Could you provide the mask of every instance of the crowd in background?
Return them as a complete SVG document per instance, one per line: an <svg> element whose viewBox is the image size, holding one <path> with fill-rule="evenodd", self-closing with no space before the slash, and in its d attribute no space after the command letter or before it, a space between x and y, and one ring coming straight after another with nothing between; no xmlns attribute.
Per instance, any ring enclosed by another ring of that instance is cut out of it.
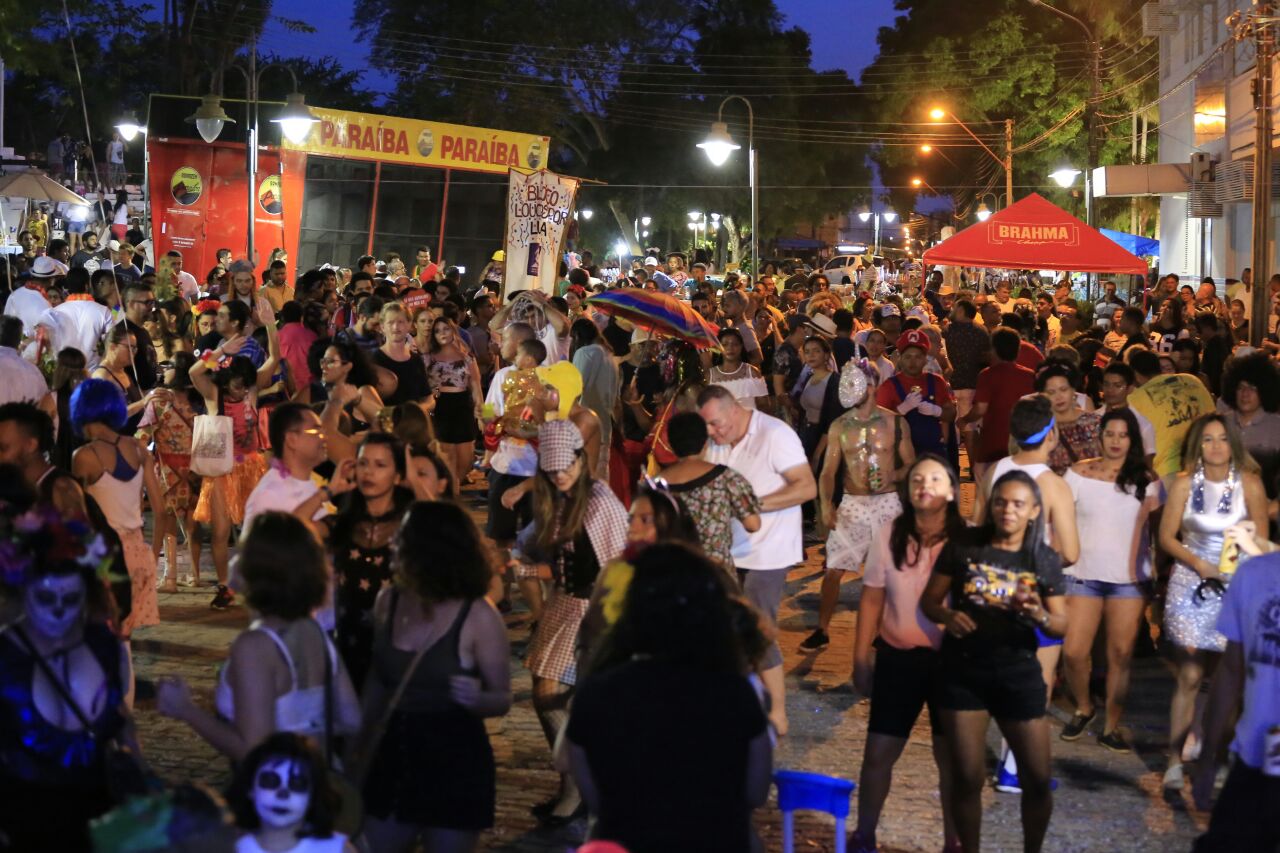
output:
<svg viewBox="0 0 1280 853"><path fill-rule="evenodd" d="M1121 724L1134 651L1156 640L1175 670L1165 788L1178 790L1190 775L1197 804L1208 805L1238 700L1234 764L1201 850L1243 850L1277 834L1276 817L1232 818L1276 789L1261 756L1276 704L1275 655L1258 676L1259 608L1280 591L1271 551L1280 482L1280 274L1268 282L1271 314L1246 320L1251 280L1182 288L1174 275L1122 300L1109 280L1093 305L1069 279L1041 288L941 273L833 284L821 273L710 274L705 264L646 256L605 283L588 252L567 259L553 293L511 287L500 250L475 281L419 251L309 269L290 280L283 251L257 266L226 251L202 280L128 231L127 215L105 249L48 239L12 266L0 330L0 548L8 623L0 642L0 797L12 849L85 849L88 823L120 802L103 773L119 744L146 758L133 732L132 634L160 621L159 593L209 584L212 608L248 607L254 621L229 648L211 709L179 678L160 683L155 703L237 765L239 850L286 849L289 839L354 833L331 803L343 789L363 795L362 844L374 850L472 850L495 817L495 758L483 723L512 706L508 617L526 615L532 698L561 785L534 813L550 828L590 816L591 835L634 851L753 850L750 811L767 801L773 744L789 730L777 619L788 571L825 542L823 594L800 653L822 654L846 573L862 573L853 684L872 699L853 850L872 850L893 767L922 709L930 710L948 850L979 850L986 728L993 718L1007 743L995 784L1021 794L1027 850L1040 850L1052 811L1048 707L1057 684L1075 712L1058 736L1074 741L1092 730L1103 749L1132 749ZM674 295L718 329L716 349L618 319L589 297L622 286ZM262 806L279 764L312 800L300 810ZM977 492L969 518L960 513L961 471ZM1268 324L1262 350L1247 346L1249 322ZM1096 703L1090 673L1105 667L1105 691ZM483 493L482 528L464 507ZM1091 658L1103 624L1105 661Z"/></svg>

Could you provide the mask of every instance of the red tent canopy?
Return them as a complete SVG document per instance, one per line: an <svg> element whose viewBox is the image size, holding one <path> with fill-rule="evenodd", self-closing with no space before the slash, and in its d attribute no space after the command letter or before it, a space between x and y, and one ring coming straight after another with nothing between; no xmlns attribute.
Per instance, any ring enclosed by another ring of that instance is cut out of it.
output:
<svg viewBox="0 0 1280 853"><path fill-rule="evenodd" d="M1145 275L1148 271L1146 263L1094 229L1037 194L1033 193L990 217L987 221L972 225L925 252L923 259L926 264L1012 269L1048 269L1064 271Z"/></svg>

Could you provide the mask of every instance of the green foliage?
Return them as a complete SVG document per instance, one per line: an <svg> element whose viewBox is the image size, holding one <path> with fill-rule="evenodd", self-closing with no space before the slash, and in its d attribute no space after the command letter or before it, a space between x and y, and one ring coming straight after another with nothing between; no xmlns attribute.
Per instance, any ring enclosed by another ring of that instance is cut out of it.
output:
<svg viewBox="0 0 1280 853"><path fill-rule="evenodd" d="M865 86L872 95L868 120L911 123L926 122L929 108L940 104L970 125L997 155L1004 155L1002 119L1015 120L1014 186L1016 198L1034 190L1082 216L1083 206L1078 194L1049 185L1047 174L1066 162L1083 169L1088 157L1084 116L1078 111L1090 94L1089 56L1080 28L1025 0L974 0L958 16L950 0L897 0L902 17L878 34L880 53L863 78L876 81ZM953 163L937 154L922 156L916 146L881 147L873 154L887 186L909 187L891 192L891 203L899 210L910 209L916 191L909 189L910 178L918 175L943 192L952 189L957 210L966 211L977 203L974 186L1004 195L1003 167L950 124L939 124L940 149ZM1101 112L1119 114L1155 97L1155 45L1135 42L1133 28L1142 3L1136 0L1057 0L1056 5L1084 20L1102 42L1102 94L1119 91L1097 104ZM1099 164L1130 162L1130 122L1098 118ZM1121 219L1125 230L1129 229L1129 201L1100 200L1098 223ZM1025 151L1017 149L1051 131L1050 135Z"/></svg>

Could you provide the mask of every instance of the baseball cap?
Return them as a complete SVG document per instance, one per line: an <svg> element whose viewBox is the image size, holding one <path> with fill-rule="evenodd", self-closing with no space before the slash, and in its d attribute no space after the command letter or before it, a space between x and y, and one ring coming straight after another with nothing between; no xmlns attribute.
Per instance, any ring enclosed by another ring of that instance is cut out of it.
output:
<svg viewBox="0 0 1280 853"><path fill-rule="evenodd" d="M886 303L877 309L879 316L884 317L897 316L901 316L901 312L897 305L892 303Z"/></svg>
<svg viewBox="0 0 1280 853"><path fill-rule="evenodd" d="M919 329L911 329L901 334L896 343L896 349L901 352L910 347L919 347L927 354L930 350L931 346L929 338L924 332Z"/></svg>
<svg viewBox="0 0 1280 853"><path fill-rule="evenodd" d="M546 422L540 427L538 435L538 457L540 470L550 473L563 471L571 466L583 449L584 444L581 432L572 421L563 419Z"/></svg>
<svg viewBox="0 0 1280 853"><path fill-rule="evenodd" d="M658 258L651 256L647 256L642 260L642 265L646 267L654 267L658 266Z"/></svg>

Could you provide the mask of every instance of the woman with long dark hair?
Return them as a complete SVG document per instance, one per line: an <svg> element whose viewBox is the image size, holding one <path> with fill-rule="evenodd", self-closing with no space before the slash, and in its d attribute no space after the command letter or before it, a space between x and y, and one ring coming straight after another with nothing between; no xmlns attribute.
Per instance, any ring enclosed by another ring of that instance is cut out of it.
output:
<svg viewBox="0 0 1280 853"><path fill-rule="evenodd" d="M1037 629L1051 636L1062 636L1066 627L1061 558L1045 542L1043 509L1037 482L1024 472L1015 469L998 478L993 487L985 523L946 543L920 602L925 616L944 627L941 717L953 768L952 812L963 851L979 853L981 831L982 793L986 779L986 730L993 717L1016 758L1021 789L1025 850L1040 851L1052 811L1045 681L1037 657Z"/></svg>
<svg viewBox="0 0 1280 853"><path fill-rule="evenodd" d="M334 570L337 645L357 690L363 690L373 652L373 610L379 592L392 580L392 543L406 511L413 499L412 492L400 485L405 481L405 454L400 442L387 433L369 433L360 445L354 468L355 489L343 494L336 512L324 519L328 548Z"/></svg>
<svg viewBox="0 0 1280 853"><path fill-rule="evenodd" d="M639 555L620 618L605 639L575 700L566 733L569 763L586 802L597 819L592 837L613 841L634 852L692 853L713 850L752 850L750 812L768 799L772 754L769 731L762 705L746 674L749 665L737 634L723 570L684 545L658 542Z"/></svg>
<svg viewBox="0 0 1280 853"><path fill-rule="evenodd" d="M860 778L858 821L853 849L875 849L878 820L890 789L892 771L905 746L921 710L927 705L933 733L933 751L939 771L946 851L958 842L950 804L950 760L942 734L939 703L942 631L920 613L920 597L931 576L934 564L946 541L961 536L966 526L959 509L959 481L954 471L942 457L927 454L914 461L898 485L903 513L874 532L864 574L854 654L854 682L858 692L871 698L871 713Z"/></svg>
<svg viewBox="0 0 1280 853"><path fill-rule="evenodd" d="M379 594L374 610L375 635L371 673L365 689L362 749L370 761L363 793L368 816L364 830L371 849L391 853L413 849L420 838L426 851L471 851L477 846L479 833L493 825L496 793L495 762L484 719L506 715L511 703L509 645L503 619L485 598L495 561L488 544L464 509L450 502L419 502L410 507L395 538L392 583Z"/></svg>
<svg viewBox="0 0 1280 853"><path fill-rule="evenodd" d="M1131 658L1146 600L1146 588L1151 576L1151 535L1147 519L1161 504L1155 476L1147 464L1137 420L1127 407L1107 411L1101 418L1101 457L1078 461L1064 476L1074 496L1080 545L1080 559L1068 570L1066 603L1069 620L1064 644L1065 670L1077 709L1061 734L1062 740L1078 740L1096 714L1089 686L1092 647L1100 624L1105 618L1107 643L1106 718L1097 743L1115 752L1131 751L1118 727L1128 690Z"/></svg>
<svg viewBox="0 0 1280 853"><path fill-rule="evenodd" d="M153 442L159 477L164 493L163 505L155 508L155 528L153 534L153 549L158 556L163 552L166 556L166 571L162 591L177 592L177 535L180 524L185 529L190 550L193 587L199 583L200 535L198 525L192 518L200 490L200 477L190 472L194 418L203 412L203 401L190 380L189 372L196 359L190 352L178 352L165 371L163 385L153 393L139 425L139 437Z"/></svg>
<svg viewBox="0 0 1280 853"><path fill-rule="evenodd" d="M1170 298L1164 301L1151 328L1149 336L1151 347L1157 354L1171 354L1175 340L1191 337L1185 321L1185 307L1182 299Z"/></svg>
<svg viewBox="0 0 1280 853"><path fill-rule="evenodd" d="M525 666L533 673L533 705L551 747L566 721L569 701L578 678L577 655L579 627L587 611L599 570L624 552L628 525L627 512L605 483L590 478L581 433L571 421L556 420L545 423L539 431L538 473L535 477L533 540L521 548L526 563L547 567L554 587L530 642ZM561 774L561 789L548 810L546 802L538 812L544 824L562 825L586 812L580 795L570 776Z"/></svg>
<svg viewBox="0 0 1280 853"><path fill-rule="evenodd" d="M481 403L484 399L476 360L455 323L442 317L433 321L428 348L423 357L430 389L436 400L432 418L435 434L447 462L453 470L455 482L463 483L471 470L475 451L475 440L478 434L477 420L481 413Z"/></svg>
<svg viewBox="0 0 1280 853"><path fill-rule="evenodd" d="M71 396L79 384L88 378L86 357L80 350L73 347L66 347L58 352L49 389L55 394L58 414L57 438L50 461L61 470L70 471L73 451L83 443L76 434L71 424L70 407Z"/></svg>
<svg viewBox="0 0 1280 853"><path fill-rule="evenodd" d="M1216 628L1222 600L1224 534L1227 529L1244 520L1253 521L1256 530L1267 530L1267 500L1256 462L1249 456L1233 423L1225 415L1209 413L1194 421L1186 436L1182 470L1170 488L1159 530L1159 546L1175 560L1165 595L1164 626L1178 671L1170 712L1170 750L1163 782L1166 789L1178 790L1184 785L1183 752L1196 718L1196 697L1203 679L1211 676L1227 640Z"/></svg>
<svg viewBox="0 0 1280 853"><path fill-rule="evenodd" d="M376 426L378 413L383 407L383 402L377 391L377 375L369 357L346 335L320 340L311 345L311 350L321 350L313 380L294 397L295 401L313 404L326 402L335 392L343 399L351 399L344 407L353 422L353 429L358 432L370 426ZM343 386L351 386L352 391Z"/></svg>

